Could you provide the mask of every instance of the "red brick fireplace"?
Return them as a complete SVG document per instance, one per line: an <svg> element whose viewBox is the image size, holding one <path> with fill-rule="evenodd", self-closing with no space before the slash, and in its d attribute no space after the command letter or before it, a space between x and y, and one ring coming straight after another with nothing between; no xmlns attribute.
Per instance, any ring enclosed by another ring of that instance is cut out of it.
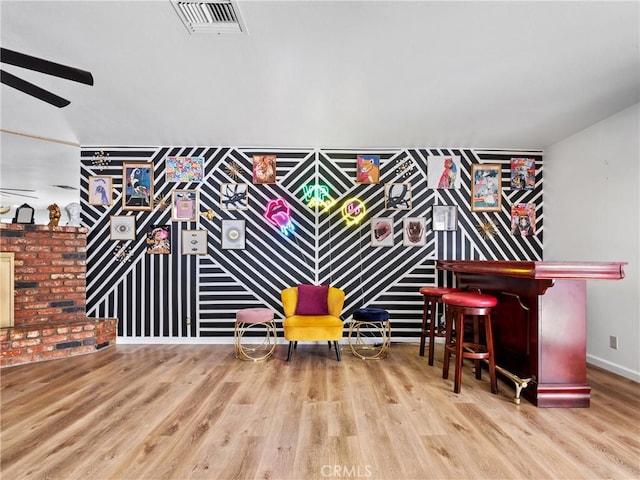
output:
<svg viewBox="0 0 640 480"><path fill-rule="evenodd" d="M85 312L86 288L86 249L87 229L80 227L51 227L47 226L0 223L0 252L14 252L14 326L0 329L0 366L3 367L95 352L115 344L117 328L117 318L88 318Z"/></svg>

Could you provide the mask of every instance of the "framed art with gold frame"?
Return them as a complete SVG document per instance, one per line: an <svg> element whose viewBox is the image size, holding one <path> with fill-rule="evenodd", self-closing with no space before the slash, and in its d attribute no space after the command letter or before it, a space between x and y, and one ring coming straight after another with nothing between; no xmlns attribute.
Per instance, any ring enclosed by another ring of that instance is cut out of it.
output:
<svg viewBox="0 0 640 480"><path fill-rule="evenodd" d="M471 175L471 211L494 212L499 212L501 209L501 197L502 193L501 182L501 165L497 164L472 164Z"/></svg>
<svg viewBox="0 0 640 480"><path fill-rule="evenodd" d="M88 202L90 205L101 206L108 206L112 204L112 195L113 181L111 176L89 176L88 181Z"/></svg>
<svg viewBox="0 0 640 480"><path fill-rule="evenodd" d="M149 211L153 210L154 190L153 186L154 182L153 163L130 163L126 162L123 164L122 195L122 204L123 210L145 211Z"/></svg>
<svg viewBox="0 0 640 480"><path fill-rule="evenodd" d="M198 217L199 208L198 204L199 200L199 193L195 190L172 190L171 217L172 221L184 221L193 222L197 221Z"/></svg>

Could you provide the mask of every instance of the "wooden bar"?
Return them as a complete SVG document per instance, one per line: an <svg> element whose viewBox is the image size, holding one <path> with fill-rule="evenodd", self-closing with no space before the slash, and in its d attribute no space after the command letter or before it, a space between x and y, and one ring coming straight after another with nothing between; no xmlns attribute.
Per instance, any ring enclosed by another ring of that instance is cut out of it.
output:
<svg viewBox="0 0 640 480"><path fill-rule="evenodd" d="M532 383L521 393L524 397L538 407L588 407L590 403L590 388L586 381L586 280L598 279L615 280L624 278L623 267L627 262L566 262L437 260L436 268L455 272L458 287L478 288L484 293L495 295L499 301L493 320L494 344L497 364L520 378L533 378Z"/></svg>

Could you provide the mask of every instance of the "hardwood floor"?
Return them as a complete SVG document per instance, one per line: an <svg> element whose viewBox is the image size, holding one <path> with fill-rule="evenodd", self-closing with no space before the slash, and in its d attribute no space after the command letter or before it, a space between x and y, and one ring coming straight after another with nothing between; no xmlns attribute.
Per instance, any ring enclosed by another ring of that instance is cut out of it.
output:
<svg viewBox="0 0 640 480"><path fill-rule="evenodd" d="M280 344L275 357L265 362L236 361L232 345L121 345L90 355L1 370L1 475L3 479L331 479L640 479L640 384L590 366L588 372L592 393L590 409L538 409L525 400L518 406L512 402L514 391L512 384L499 380L499 395L490 394L487 374L479 382L472 376L471 363L466 364L461 394L454 395L452 381L441 379L441 359L428 368L426 357L419 357L417 345L393 344L386 360L366 361L356 359L344 345L340 363L324 344L300 344L289 365L286 361L286 345Z"/></svg>

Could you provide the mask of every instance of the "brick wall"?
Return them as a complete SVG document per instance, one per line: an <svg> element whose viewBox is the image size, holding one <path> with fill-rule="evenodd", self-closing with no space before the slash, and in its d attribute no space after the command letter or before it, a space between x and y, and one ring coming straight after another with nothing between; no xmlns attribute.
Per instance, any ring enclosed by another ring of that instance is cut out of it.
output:
<svg viewBox="0 0 640 480"><path fill-rule="evenodd" d="M0 329L0 367L88 353L115 344L117 320L88 318L85 313L86 291L86 246L87 228L57 227L0 223L0 252L15 252L14 284L15 290L14 303L15 307L14 327Z"/></svg>

